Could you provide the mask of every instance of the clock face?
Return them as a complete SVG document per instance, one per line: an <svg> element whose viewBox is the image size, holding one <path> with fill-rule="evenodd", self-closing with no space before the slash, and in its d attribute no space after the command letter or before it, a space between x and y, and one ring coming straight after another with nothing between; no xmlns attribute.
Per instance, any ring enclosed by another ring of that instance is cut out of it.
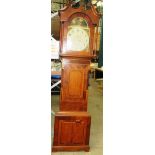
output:
<svg viewBox="0 0 155 155"><path fill-rule="evenodd" d="M73 51L82 51L88 48L89 42L89 36L86 30L81 27L77 27L75 26L73 27L68 31L67 36L67 49Z"/></svg>

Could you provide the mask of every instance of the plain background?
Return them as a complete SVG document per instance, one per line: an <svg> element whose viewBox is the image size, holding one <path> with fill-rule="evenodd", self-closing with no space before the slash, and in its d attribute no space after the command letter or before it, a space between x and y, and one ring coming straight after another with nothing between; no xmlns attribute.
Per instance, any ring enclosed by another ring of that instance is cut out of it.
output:
<svg viewBox="0 0 155 155"><path fill-rule="evenodd" d="M155 13L155 2L150 0L145 1L141 0L104 0L104 37L103 41L104 59L104 122L104 155L155 155L155 112L155 68L155 21L154 17ZM25 1L17 0L12 1L1 1L0 4L0 155L50 155L51 145L51 124L50 111L51 107L50 86L50 19L50 12L51 4L50 0L46 1L42 0L29 0Z"/></svg>

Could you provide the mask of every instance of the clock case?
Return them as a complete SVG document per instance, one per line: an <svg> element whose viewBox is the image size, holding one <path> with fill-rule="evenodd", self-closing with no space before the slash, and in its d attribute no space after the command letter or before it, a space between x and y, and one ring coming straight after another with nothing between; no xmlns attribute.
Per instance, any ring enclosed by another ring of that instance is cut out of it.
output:
<svg viewBox="0 0 155 155"><path fill-rule="evenodd" d="M91 58L96 57L96 51L98 26L100 15L96 11L93 5L87 11L82 5L78 8L73 8L71 3L66 7L59 11L61 25L60 32L60 55L62 62L61 86L60 103L60 111L56 113L55 117L54 132L53 144L52 149L53 152L58 151L81 151L79 150L89 151L90 147L89 146L90 128L91 122L91 117L87 111L88 103L88 74L89 74ZM89 52L83 51L68 51L66 47L67 37L67 32L69 23L76 17L81 17L85 19L89 25L90 31Z"/></svg>

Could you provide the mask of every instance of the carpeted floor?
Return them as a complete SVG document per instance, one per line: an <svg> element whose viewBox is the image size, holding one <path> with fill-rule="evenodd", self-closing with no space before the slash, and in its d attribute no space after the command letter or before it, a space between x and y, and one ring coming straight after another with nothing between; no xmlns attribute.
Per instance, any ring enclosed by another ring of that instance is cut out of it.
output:
<svg viewBox="0 0 155 155"><path fill-rule="evenodd" d="M90 79L89 93L88 104L88 111L91 115L91 124L90 143L90 152L52 152L52 155L102 155L103 153L103 95L101 87L101 84L100 84L92 79ZM55 113L56 112L59 110L59 95L52 95L52 109ZM52 141L53 139L53 129L54 121L54 117L52 114Z"/></svg>

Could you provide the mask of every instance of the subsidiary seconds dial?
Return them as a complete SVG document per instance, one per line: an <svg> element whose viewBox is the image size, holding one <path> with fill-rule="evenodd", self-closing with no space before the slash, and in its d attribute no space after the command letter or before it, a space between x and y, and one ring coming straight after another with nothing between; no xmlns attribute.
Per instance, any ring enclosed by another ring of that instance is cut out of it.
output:
<svg viewBox="0 0 155 155"><path fill-rule="evenodd" d="M89 41L89 36L86 30L81 27L73 27L68 31L67 36L67 49L73 51L83 51L88 47Z"/></svg>

